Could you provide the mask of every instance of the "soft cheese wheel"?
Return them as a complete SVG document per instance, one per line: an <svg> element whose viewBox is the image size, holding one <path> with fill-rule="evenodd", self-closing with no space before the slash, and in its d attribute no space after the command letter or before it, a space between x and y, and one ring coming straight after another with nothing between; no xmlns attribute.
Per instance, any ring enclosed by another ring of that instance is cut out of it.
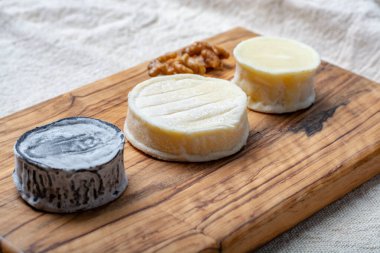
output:
<svg viewBox="0 0 380 253"><path fill-rule="evenodd" d="M308 107L315 101L314 78L316 70L320 64L320 59L318 53L310 47L297 41L282 38L268 37L257 37L242 42L236 46L233 52L237 63L235 74L233 81L237 84L245 91L248 96L248 107L253 110L262 112L273 113L282 113L291 112Z"/></svg>
<svg viewBox="0 0 380 253"><path fill-rule="evenodd" d="M103 205L117 198L125 189L128 183L124 168L123 157L124 135L116 126L100 120L82 117L72 117L63 119L27 132L20 137L14 146L15 160L15 170L13 174L13 179L22 198L29 204L38 209L51 212L64 213L86 210Z"/></svg>
<svg viewBox="0 0 380 253"><path fill-rule="evenodd" d="M131 144L145 153L163 160L200 162L212 160L227 156L237 152L246 144L249 130L246 108L247 98L245 94L240 88L226 80L204 77L197 75L184 74L152 78L137 85L128 95L128 113L125 126L125 133L128 140Z"/></svg>

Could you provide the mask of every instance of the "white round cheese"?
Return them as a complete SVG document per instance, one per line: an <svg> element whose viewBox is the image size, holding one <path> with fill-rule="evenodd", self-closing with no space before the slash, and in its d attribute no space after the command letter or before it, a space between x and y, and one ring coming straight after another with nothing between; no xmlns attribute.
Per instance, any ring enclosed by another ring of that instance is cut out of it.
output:
<svg viewBox="0 0 380 253"><path fill-rule="evenodd" d="M305 108L311 105L315 101L314 80L315 72L321 62L318 53L310 47L297 41L282 38L268 37L257 37L242 42L236 46L233 52L237 63L235 74L233 81L237 84L245 91L248 96L248 107L253 110L262 112L275 113L283 113L290 112Z"/></svg>
<svg viewBox="0 0 380 253"><path fill-rule="evenodd" d="M147 154L163 160L200 162L212 160L227 156L237 152L245 145L248 136L249 128L246 109L247 97L241 89L231 82L220 79L203 77L198 75L182 74L176 75L152 78L137 85L128 95L128 113L125 125L125 133L128 140L133 146Z"/></svg>
<svg viewBox="0 0 380 253"><path fill-rule="evenodd" d="M51 212L65 213L86 210L103 205L117 198L125 189L128 183L124 168L123 157L124 135L116 126L100 120L81 117L73 117L60 120L44 126L38 127L22 135L16 143L14 149L16 163L13 178L17 188L25 201L35 208Z"/></svg>

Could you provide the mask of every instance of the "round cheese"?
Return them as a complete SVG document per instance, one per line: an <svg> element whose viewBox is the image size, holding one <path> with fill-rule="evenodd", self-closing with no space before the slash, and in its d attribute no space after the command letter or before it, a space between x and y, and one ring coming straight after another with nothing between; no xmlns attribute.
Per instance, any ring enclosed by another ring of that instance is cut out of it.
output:
<svg viewBox="0 0 380 253"><path fill-rule="evenodd" d="M125 133L128 140L131 144L145 153L162 160L199 162L212 160L227 156L237 152L245 145L249 130L246 108L248 98L240 88L226 80L211 78L188 74L176 75L152 78L137 85L128 95L128 113L125 125Z"/></svg>
<svg viewBox="0 0 380 253"><path fill-rule="evenodd" d="M257 37L242 42L236 46L233 53L237 61L235 75L233 81L237 84L245 91L248 96L248 107L253 110L262 112L275 113L283 113L290 112L305 108L311 105L315 101L314 80L315 72L321 62L318 53L310 47L297 41L282 38L268 37Z"/></svg>
<svg viewBox="0 0 380 253"><path fill-rule="evenodd" d="M116 126L100 120L81 117L65 118L65 119L28 131L19 138L14 147L14 151L16 159L15 170L13 176L14 181L23 199L29 204L35 208L51 212L66 213L89 209L103 205L117 198L125 189L128 184L124 169L123 157L124 135Z"/></svg>

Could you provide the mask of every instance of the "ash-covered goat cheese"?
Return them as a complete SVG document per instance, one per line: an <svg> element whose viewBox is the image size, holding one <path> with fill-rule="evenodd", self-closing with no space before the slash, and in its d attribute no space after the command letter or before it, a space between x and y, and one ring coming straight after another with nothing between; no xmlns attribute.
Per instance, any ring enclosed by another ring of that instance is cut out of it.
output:
<svg viewBox="0 0 380 253"><path fill-rule="evenodd" d="M15 169L13 175L14 182L22 198L34 208L50 212L67 213L91 209L105 204L119 197L127 187L128 182L123 163L124 135L120 129L109 123L96 119L81 117L72 117L63 119L44 126L38 127L25 133L19 138L14 147L15 159Z"/></svg>

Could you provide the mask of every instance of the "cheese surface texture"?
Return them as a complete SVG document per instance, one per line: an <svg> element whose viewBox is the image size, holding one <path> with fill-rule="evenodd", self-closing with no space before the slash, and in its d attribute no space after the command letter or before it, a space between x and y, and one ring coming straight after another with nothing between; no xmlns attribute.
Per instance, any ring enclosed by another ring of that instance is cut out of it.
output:
<svg viewBox="0 0 380 253"><path fill-rule="evenodd" d="M257 37L242 42L235 47L234 54L237 63L235 74L233 81L237 84L245 91L248 96L248 107L253 110L271 113L283 113L290 112L305 108L311 105L315 101L314 80L315 72L321 62L318 53L310 47L297 41L282 38L268 37Z"/></svg>
<svg viewBox="0 0 380 253"><path fill-rule="evenodd" d="M214 78L210 78L188 74L152 78L137 85L128 95L128 113L125 128L126 137L131 144L145 153L164 160L183 161L209 161L233 154L238 151L245 145L248 135L249 129L246 110L247 98L241 89L228 81Z"/></svg>
<svg viewBox="0 0 380 253"><path fill-rule="evenodd" d="M42 127L28 133L23 138L16 147L17 151L27 159L41 166L52 167L59 169L74 170L97 166L99 164L106 163L115 157L120 148L124 144L121 138L122 134L118 129L99 121L84 118L82 119L74 118L74 119L55 122L47 127Z"/></svg>
<svg viewBox="0 0 380 253"><path fill-rule="evenodd" d="M86 210L103 205L117 198L125 189L128 183L124 168L123 156L124 144L124 135L116 126L100 120L82 117L74 117L60 120L44 126L38 127L27 132L20 137L16 143L14 149L16 163L13 178L16 186L22 198L30 205L38 209L51 212L67 213Z"/></svg>

